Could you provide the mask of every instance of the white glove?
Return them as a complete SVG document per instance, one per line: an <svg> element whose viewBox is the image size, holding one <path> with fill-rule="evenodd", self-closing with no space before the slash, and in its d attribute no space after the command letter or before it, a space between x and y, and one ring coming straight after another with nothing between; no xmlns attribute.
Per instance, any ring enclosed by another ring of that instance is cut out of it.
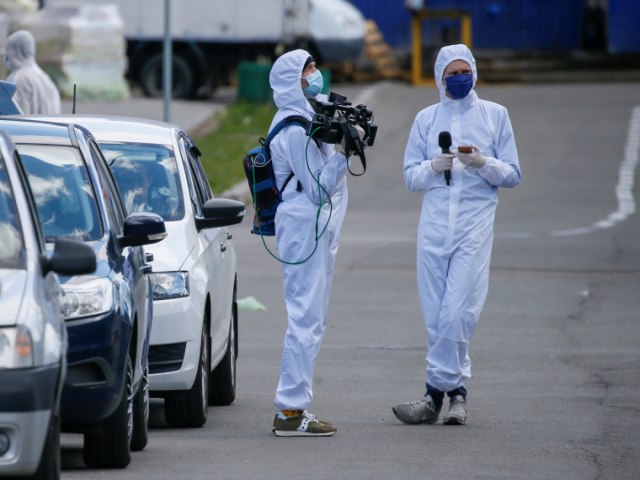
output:
<svg viewBox="0 0 640 480"><path fill-rule="evenodd" d="M431 162L432 169L436 172L441 173L452 168L454 154L448 154L440 153Z"/></svg>
<svg viewBox="0 0 640 480"><path fill-rule="evenodd" d="M456 156L460 161L462 163L466 166L474 168L480 168L484 166L487 160L480 152L480 151L477 147L473 146L473 153L463 153L458 151Z"/></svg>

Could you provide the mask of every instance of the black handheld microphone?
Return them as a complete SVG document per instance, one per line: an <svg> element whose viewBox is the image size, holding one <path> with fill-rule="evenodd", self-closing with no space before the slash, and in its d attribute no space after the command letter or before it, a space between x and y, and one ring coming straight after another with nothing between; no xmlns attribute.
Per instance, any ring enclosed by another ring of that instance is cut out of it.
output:
<svg viewBox="0 0 640 480"><path fill-rule="evenodd" d="M439 133L438 142L439 146L442 150L442 153L450 154L450 148L452 144L452 141L450 133L445 131ZM451 170L445 170L444 175L446 182L448 186L450 185L451 175Z"/></svg>

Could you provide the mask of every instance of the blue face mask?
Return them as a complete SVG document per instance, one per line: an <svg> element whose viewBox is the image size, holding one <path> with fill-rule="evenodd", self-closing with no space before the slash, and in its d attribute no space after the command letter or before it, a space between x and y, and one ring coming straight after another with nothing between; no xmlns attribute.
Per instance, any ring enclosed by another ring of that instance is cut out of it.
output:
<svg viewBox="0 0 640 480"><path fill-rule="evenodd" d="M303 90L305 94L311 95L315 97L322 91L323 85L323 78L321 73L318 69L316 71L304 78L308 82L308 86Z"/></svg>
<svg viewBox="0 0 640 480"><path fill-rule="evenodd" d="M473 85L473 74L466 74L462 73L464 74L459 74L450 76L445 78L446 86L450 96L457 100L461 99L467 96L471 90Z"/></svg>

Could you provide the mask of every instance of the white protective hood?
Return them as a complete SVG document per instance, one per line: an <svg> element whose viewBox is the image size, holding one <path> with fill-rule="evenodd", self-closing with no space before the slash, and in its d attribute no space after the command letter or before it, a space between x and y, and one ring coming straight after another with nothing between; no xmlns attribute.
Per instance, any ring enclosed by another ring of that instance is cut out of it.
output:
<svg viewBox="0 0 640 480"><path fill-rule="evenodd" d="M19 30L10 35L6 41L5 50L6 62L10 72L35 63L35 41L33 36L28 30Z"/></svg>
<svg viewBox="0 0 640 480"><path fill-rule="evenodd" d="M305 63L310 56L308 52L302 49L298 49L286 53L279 57L275 62L271 70L269 78L270 85L273 90L273 95L274 101L279 110L275 116L271 126L274 125L283 118L293 115L301 115L306 118L311 119L313 111L305 97L301 84L302 73Z"/></svg>
<svg viewBox="0 0 640 480"><path fill-rule="evenodd" d="M440 93L440 97L441 101L455 101L446 96L445 87L443 84L443 74L446 67L452 62L456 60L463 60L469 64L473 73L473 82L472 93L477 81L477 74L476 61L468 47L463 44L456 44L458 45L444 46L439 52L434 67L434 75L436 83Z"/></svg>

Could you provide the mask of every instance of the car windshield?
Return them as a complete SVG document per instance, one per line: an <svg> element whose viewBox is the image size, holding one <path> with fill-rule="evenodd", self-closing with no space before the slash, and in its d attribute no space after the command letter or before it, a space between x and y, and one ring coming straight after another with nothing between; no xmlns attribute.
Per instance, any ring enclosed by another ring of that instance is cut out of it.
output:
<svg viewBox="0 0 640 480"><path fill-rule="evenodd" d="M181 220L184 216L184 203L176 159L172 149L167 146L155 144L135 143L99 143L117 185L128 213L139 212L151 212L161 215L165 221Z"/></svg>
<svg viewBox="0 0 640 480"><path fill-rule="evenodd" d="M4 162L0 158L0 268L23 268L22 256L23 248L23 239L18 219L16 205L14 199L13 194Z"/></svg>
<svg viewBox="0 0 640 480"><path fill-rule="evenodd" d="M58 237L69 237L84 241L98 240L103 234L95 196L86 167L78 151L73 147L50 145L17 145L34 196L46 241L51 242Z"/></svg>

